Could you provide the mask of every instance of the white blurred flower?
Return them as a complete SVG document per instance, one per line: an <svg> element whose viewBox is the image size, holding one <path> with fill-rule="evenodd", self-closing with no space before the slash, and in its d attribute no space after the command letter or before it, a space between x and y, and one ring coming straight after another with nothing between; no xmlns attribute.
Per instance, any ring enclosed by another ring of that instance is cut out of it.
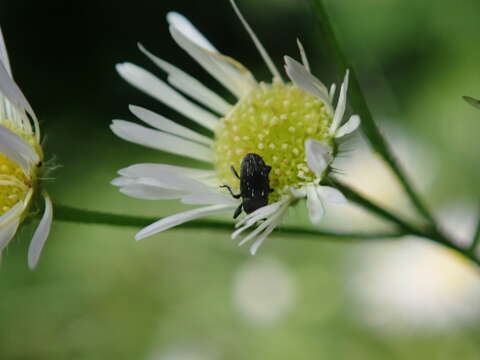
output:
<svg viewBox="0 0 480 360"><path fill-rule="evenodd" d="M164 348L163 347L147 357L147 360L212 360L219 359L218 354L215 352L206 348L203 346L195 344L184 344L182 345L171 345Z"/></svg>
<svg viewBox="0 0 480 360"><path fill-rule="evenodd" d="M39 179L43 169L43 153L40 143L40 130L36 116L27 100L13 78L10 63L1 30L0 31L0 255L15 235L20 225L27 215L33 200L39 192ZM49 233L53 215L52 204L49 196L44 192L44 213L31 241L28 252L28 265L32 270L37 264L41 252Z"/></svg>
<svg viewBox="0 0 480 360"><path fill-rule="evenodd" d="M291 273L281 262L271 259L255 259L248 262L241 267L235 275L233 286L233 297L234 303L239 313L252 323L259 325L269 325L279 320L283 317L291 310L295 303L295 284Z"/></svg>
<svg viewBox="0 0 480 360"><path fill-rule="evenodd" d="M351 300L355 301L357 314L365 323L381 331L426 333L452 331L462 326L478 325L480 321L480 274L475 266L459 255L439 245L412 236L403 240L363 245L360 251L355 253L355 259L351 258L352 265L347 268L352 294ZM467 221L462 217L451 216L445 224L460 241L471 238L473 234L473 222Z"/></svg>

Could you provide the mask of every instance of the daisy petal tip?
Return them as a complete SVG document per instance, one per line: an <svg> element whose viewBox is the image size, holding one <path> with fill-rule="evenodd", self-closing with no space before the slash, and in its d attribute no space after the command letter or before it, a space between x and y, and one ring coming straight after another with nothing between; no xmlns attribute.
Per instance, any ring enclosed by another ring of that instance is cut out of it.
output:
<svg viewBox="0 0 480 360"><path fill-rule="evenodd" d="M121 73L124 68L126 63L124 62L120 62L122 63L118 63L115 65L115 69L117 70L117 72Z"/></svg>
<svg viewBox="0 0 480 360"><path fill-rule="evenodd" d="M53 218L53 205L51 199L48 195L44 195L45 205L44 213L36 230L32 238L28 251L28 266L30 270L34 270L38 264L39 259L44 246L50 232Z"/></svg>
<svg viewBox="0 0 480 360"><path fill-rule="evenodd" d="M358 129L361 123L361 118L357 115L352 115L349 120L338 129L335 135L336 138L340 138L347 135L352 133Z"/></svg>
<svg viewBox="0 0 480 360"><path fill-rule="evenodd" d="M137 112L142 110L142 108L136 105L130 104L128 106L129 111L133 114L136 115L136 111Z"/></svg>
<svg viewBox="0 0 480 360"><path fill-rule="evenodd" d="M139 232L136 234L135 233L134 239L137 241L139 241L147 237L147 235L146 235L141 231Z"/></svg>
<svg viewBox="0 0 480 360"><path fill-rule="evenodd" d="M168 13L167 11L166 18L167 22L171 25L174 26L174 25L177 20L182 18L184 16L179 13L175 11L169 11Z"/></svg>
<svg viewBox="0 0 480 360"><path fill-rule="evenodd" d="M118 120L112 120L112 122L109 126L109 127L114 134L118 136L119 136L119 131L121 126Z"/></svg>

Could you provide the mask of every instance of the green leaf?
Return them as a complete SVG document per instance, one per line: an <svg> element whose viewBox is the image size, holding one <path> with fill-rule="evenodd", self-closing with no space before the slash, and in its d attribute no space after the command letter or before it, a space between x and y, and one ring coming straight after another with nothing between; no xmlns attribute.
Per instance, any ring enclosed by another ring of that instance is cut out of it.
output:
<svg viewBox="0 0 480 360"><path fill-rule="evenodd" d="M478 100L469 96L463 96L462 98L469 104L478 109L480 109L480 100Z"/></svg>

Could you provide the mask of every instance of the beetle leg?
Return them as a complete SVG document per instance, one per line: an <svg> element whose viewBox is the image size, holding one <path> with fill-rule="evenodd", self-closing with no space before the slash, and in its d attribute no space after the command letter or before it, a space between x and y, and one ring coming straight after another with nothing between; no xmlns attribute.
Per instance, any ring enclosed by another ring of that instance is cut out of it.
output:
<svg viewBox="0 0 480 360"><path fill-rule="evenodd" d="M269 193L275 192L274 191L274 189L270 188L269 189Z"/></svg>
<svg viewBox="0 0 480 360"><path fill-rule="evenodd" d="M240 204L236 209L234 213L233 218L235 219L241 214L243 206L243 204Z"/></svg>
<svg viewBox="0 0 480 360"><path fill-rule="evenodd" d="M240 177L237 172L233 165L232 164L231 169L232 173L239 179L240 179Z"/></svg>
<svg viewBox="0 0 480 360"><path fill-rule="evenodd" d="M241 194L234 194L230 186L228 185L223 185L219 187L222 188L227 188L233 198L238 199L241 197Z"/></svg>

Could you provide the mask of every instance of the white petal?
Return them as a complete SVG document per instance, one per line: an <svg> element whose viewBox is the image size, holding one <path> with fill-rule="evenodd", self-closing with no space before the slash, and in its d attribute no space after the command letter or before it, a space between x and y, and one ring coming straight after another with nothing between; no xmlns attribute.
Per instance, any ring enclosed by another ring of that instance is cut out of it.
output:
<svg viewBox="0 0 480 360"><path fill-rule="evenodd" d="M165 104L188 118L213 131L218 122L218 118L211 113L193 103L151 73L131 63L117 64L116 68L119 74L128 82L135 87Z"/></svg>
<svg viewBox="0 0 480 360"><path fill-rule="evenodd" d="M120 170L119 174L129 177L148 177L155 178L162 177L165 172L166 171L187 177L198 179L204 178L210 176L216 172L209 170L204 170L200 169L176 166L164 164L146 163L141 164L136 164Z"/></svg>
<svg viewBox="0 0 480 360"><path fill-rule="evenodd" d="M128 196L135 198L147 200L153 200L176 199L180 198L185 195L186 195L186 191L176 190L163 188L155 184L142 183L138 182L136 183L127 185L120 188L120 192Z"/></svg>
<svg viewBox="0 0 480 360"><path fill-rule="evenodd" d="M347 203L347 199L345 197L342 192L335 188L327 186L318 186L316 189L319 197L325 202L339 204L343 204Z"/></svg>
<svg viewBox="0 0 480 360"><path fill-rule="evenodd" d="M28 252L28 265L30 269L34 269L38 262L41 252L48 237L50 230L52 222L53 216L53 208L51 200L49 196L45 194L45 208L44 213L40 222L34 234L29 247Z"/></svg>
<svg viewBox="0 0 480 360"><path fill-rule="evenodd" d="M311 186L307 186L307 207L309 215L310 221L315 224L319 222L323 218L324 210L322 202L314 186L309 185Z"/></svg>
<svg viewBox="0 0 480 360"><path fill-rule="evenodd" d="M171 228L189 221L214 214L224 212L230 210L234 208L233 206L219 205L212 205L214 206L209 206L195 209L173 215L162 219L146 227L136 234L135 239L138 240L148 237L157 233Z"/></svg>
<svg viewBox="0 0 480 360"><path fill-rule="evenodd" d="M242 226L248 227L247 228L255 223L260 220L268 217L278 211L281 206L285 203L285 200L281 200L262 207L247 215L240 221L234 227L238 228ZM235 238L235 235L232 235L232 238Z"/></svg>
<svg viewBox="0 0 480 360"><path fill-rule="evenodd" d="M145 177L135 178L135 183L152 185L167 189L187 191L188 193L195 192L199 193L211 191L211 187L199 181L184 174L164 168L162 169L158 169L153 173L152 171L152 177ZM123 169L118 172L122 175L126 175L125 169Z"/></svg>
<svg viewBox="0 0 480 360"><path fill-rule="evenodd" d="M210 52L199 46L186 37L174 27L170 28L171 35L178 45L184 50L220 83L238 98L248 93L256 84L255 80L249 71L238 63L229 58L217 53Z"/></svg>
<svg viewBox="0 0 480 360"><path fill-rule="evenodd" d="M256 47L273 76L276 79L281 81L281 76L279 72L271 58L268 54L266 50L261 43L255 33L251 28L248 23L243 16L240 11L234 0L230 0L234 10L250 36Z"/></svg>
<svg viewBox="0 0 480 360"><path fill-rule="evenodd" d="M288 209L289 203L284 201L279 209L262 223L253 231L247 236L240 241L239 246L240 246L249 241L255 239L254 243L249 250L253 256L263 241L274 229L281 221L287 209Z"/></svg>
<svg viewBox="0 0 480 360"><path fill-rule="evenodd" d="M167 15L167 20L170 25L175 27L178 30L186 37L197 45L209 51L214 52L219 52L207 39L186 17L176 12L169 12Z"/></svg>
<svg viewBox="0 0 480 360"><path fill-rule="evenodd" d="M213 158L213 154L211 150L203 145L186 140L172 135L148 128L142 126L131 122L120 120L113 120L112 124L110 127L116 135L125 140L149 147L203 161L210 162Z"/></svg>
<svg viewBox="0 0 480 360"><path fill-rule="evenodd" d="M209 89L200 82L188 74L165 61L155 56L144 48L140 43L139 45L140 50L148 57L159 67L168 74L168 82L175 87L197 101L220 114L224 115L231 109L231 105L218 95Z"/></svg>
<svg viewBox="0 0 480 360"><path fill-rule="evenodd" d="M348 121L340 127L336 133L335 137L338 138L342 137L351 133L354 131L359 127L360 123L360 117L357 115L352 115Z"/></svg>
<svg viewBox="0 0 480 360"><path fill-rule="evenodd" d="M330 162L332 161L331 148L319 141L311 138L305 139L305 156L308 166L317 177L320 178Z"/></svg>
<svg viewBox="0 0 480 360"><path fill-rule="evenodd" d="M331 103L333 103L334 95L335 97L336 88L336 84L334 83L332 83L330 87L329 94L329 98Z"/></svg>
<svg viewBox="0 0 480 360"><path fill-rule="evenodd" d="M36 122L36 117L34 112L29 103L20 89L13 79L11 77L8 70L3 63L0 63L0 92L16 107L18 111L25 111L32 116L32 117Z"/></svg>
<svg viewBox="0 0 480 360"><path fill-rule="evenodd" d="M130 178L121 176L116 178L115 178L112 180L111 180L110 184L114 186L121 187L134 184L135 183L135 179Z"/></svg>
<svg viewBox="0 0 480 360"><path fill-rule="evenodd" d="M290 57L285 56L285 68L288 75L290 79L294 82L296 86L317 97L325 104L328 110L332 113L333 111L329 97L328 91L325 85L318 79L314 76L301 64L295 60Z"/></svg>
<svg viewBox="0 0 480 360"><path fill-rule="evenodd" d="M280 218L274 222L271 223L262 234L255 239L255 241L250 248L250 251L251 255L255 255L258 249L266 238L271 234L274 229L278 226L281 220L281 218Z"/></svg>
<svg viewBox="0 0 480 360"><path fill-rule="evenodd" d="M11 138L10 134L5 134L5 132L2 125L0 125L0 153L2 153L15 163L22 169L25 174L29 174L30 170L30 164L19 152L13 143L8 139L12 139Z"/></svg>
<svg viewBox="0 0 480 360"><path fill-rule="evenodd" d="M347 69L344 80L341 87L338 101L334 116L334 118L330 128L330 132L332 135L335 134L343 118L345 112L347 99L347 94L349 79L349 70Z"/></svg>
<svg viewBox="0 0 480 360"><path fill-rule="evenodd" d="M13 78L11 68L7 51L3 35L1 29L0 30L0 62L2 62L9 75Z"/></svg>
<svg viewBox="0 0 480 360"><path fill-rule="evenodd" d="M13 238L16 233L17 230L20 222L19 219L18 219L13 222L10 223L10 225L4 228L0 228L0 255L2 254L1 253L6 247Z"/></svg>
<svg viewBox="0 0 480 360"><path fill-rule="evenodd" d="M5 154L8 158L18 164L24 171L27 175L29 173L30 165L39 161L39 156L31 146L22 138L9 129L1 125L0 126L0 152Z"/></svg>
<svg viewBox="0 0 480 360"><path fill-rule="evenodd" d="M230 196L223 194L219 192L215 192L211 191L213 192L193 193L182 197L182 203L187 204L197 205L212 204L217 204L234 205L238 206L238 200L236 200Z"/></svg>
<svg viewBox="0 0 480 360"><path fill-rule="evenodd" d="M129 108L131 112L141 120L153 127L170 134L185 138L191 140L199 142L209 146L213 144L213 141L209 138L205 136L199 134L193 131L188 128L178 124L158 114L144 108L132 105L130 105Z"/></svg>
<svg viewBox="0 0 480 360"><path fill-rule="evenodd" d="M268 219L263 222L256 228L252 231L239 242L238 246L241 246L249 241L255 237L270 225L271 221L272 220Z"/></svg>
<svg viewBox="0 0 480 360"><path fill-rule="evenodd" d="M306 197L306 191L305 187L298 188L298 189L292 187L289 189L293 197L298 199Z"/></svg>
<svg viewBox="0 0 480 360"><path fill-rule="evenodd" d="M297 46L298 46L302 61L303 64L306 70L310 72L311 71L306 53L304 48L302 44L298 38L297 40Z"/></svg>

